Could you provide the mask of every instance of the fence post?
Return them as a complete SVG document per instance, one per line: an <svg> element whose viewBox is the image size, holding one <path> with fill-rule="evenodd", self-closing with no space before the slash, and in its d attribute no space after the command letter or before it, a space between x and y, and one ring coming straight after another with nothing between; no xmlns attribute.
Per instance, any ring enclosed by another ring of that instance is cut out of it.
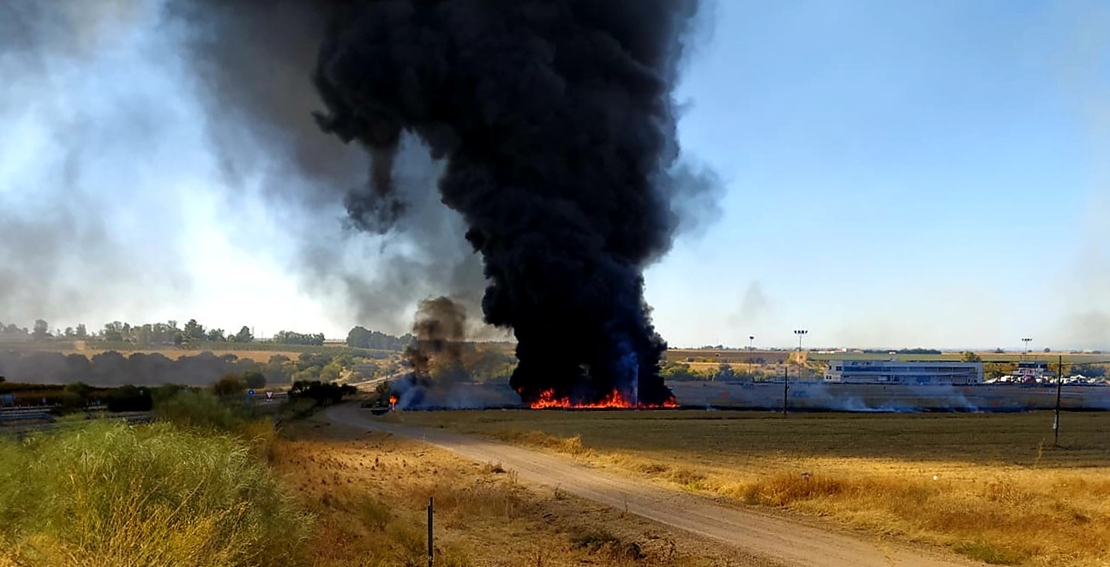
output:
<svg viewBox="0 0 1110 567"><path fill-rule="evenodd" d="M428 567L434 567L433 525L434 505L434 497L429 497L429 503L427 508L428 526Z"/></svg>

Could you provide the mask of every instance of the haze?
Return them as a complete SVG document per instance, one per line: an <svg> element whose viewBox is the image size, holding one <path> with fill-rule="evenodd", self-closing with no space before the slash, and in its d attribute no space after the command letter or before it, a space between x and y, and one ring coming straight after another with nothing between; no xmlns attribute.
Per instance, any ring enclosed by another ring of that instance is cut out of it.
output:
<svg viewBox="0 0 1110 567"><path fill-rule="evenodd" d="M647 295L659 332L673 345L732 345L789 346L796 328L810 329L807 346L1013 347L1032 336L1035 348L1106 348L1110 341L1110 44L1110 7L1093 0L1049 8L1034 2L802 2L785 4L721 1L702 17L713 37L701 37L689 59L679 96L690 105L679 126L684 151L714 169L725 183L719 214L711 200L691 204L702 221L647 273ZM251 324L261 336L289 328L341 338L355 323L397 334L410 328L417 301L433 294L471 292L476 258L467 254L459 221L438 207L431 187L433 163L415 150L401 164L422 191L420 233L383 238L344 230L341 186L300 203L290 196L303 180L283 176L270 155L229 158L228 143L244 154L258 149L251 140L213 141L213 117L198 94L179 25L162 17L160 2L136 0L90 4L68 0L48 19L18 1L0 1L0 186L0 321L27 324L42 316L54 327L111 321L197 320L228 330Z"/></svg>

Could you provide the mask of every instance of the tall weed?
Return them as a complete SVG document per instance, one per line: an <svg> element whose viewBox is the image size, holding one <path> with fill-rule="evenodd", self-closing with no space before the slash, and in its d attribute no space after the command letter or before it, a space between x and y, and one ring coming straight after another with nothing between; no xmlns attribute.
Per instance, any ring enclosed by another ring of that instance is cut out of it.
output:
<svg viewBox="0 0 1110 567"><path fill-rule="evenodd" d="M186 567L236 567L303 564L302 549L308 534L309 522L280 491L268 468L251 454L249 444L234 436L187 431L167 423L133 427L115 423L97 423L76 431L0 445L0 533L9 560L22 565L76 567L82 566L171 565Z"/></svg>

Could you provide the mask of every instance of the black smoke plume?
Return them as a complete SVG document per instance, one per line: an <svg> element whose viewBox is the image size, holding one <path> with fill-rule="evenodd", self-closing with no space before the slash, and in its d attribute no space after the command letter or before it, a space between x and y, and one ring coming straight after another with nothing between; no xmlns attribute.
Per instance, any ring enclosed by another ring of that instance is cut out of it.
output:
<svg viewBox="0 0 1110 567"><path fill-rule="evenodd" d="M415 342L406 348L405 355L412 372L414 383L424 386L431 386L433 367L433 362L443 368L462 370L462 355L466 337L466 312L462 305L446 297L439 297L421 302L417 312L413 332Z"/></svg>
<svg viewBox="0 0 1110 567"><path fill-rule="evenodd" d="M355 142L370 154L369 181L347 193L344 202L353 227L379 234L405 228L409 204L393 162L406 150L406 139L417 138L444 167L437 186L443 203L461 215L470 247L481 255L487 287L481 302L485 322L515 332L519 362L510 382L527 403L547 394L577 402L597 401L618 392L632 402L650 406L674 399L657 372L665 343L654 330L643 294L642 268L668 251L690 193L706 193L715 180L677 164L676 105L671 95L686 36L699 0L369 0L218 2L211 0L170 0L170 12L184 14L199 34L197 58L214 88L213 99L228 105L220 120L254 122L253 130L298 133L291 143L300 148L304 113L293 128L286 101L296 108L302 86L286 82L307 59L301 46L315 42L315 70L305 69L327 111L314 114L318 126L338 141ZM327 166L338 149L296 166L302 169ZM312 153L294 152L297 163Z"/></svg>
<svg viewBox="0 0 1110 567"><path fill-rule="evenodd" d="M597 401L617 391L634 403L659 404L673 399L657 371L665 343L654 330L643 296L642 267L669 247L676 222L666 197L667 171L676 158L674 105L670 94L681 46L680 37L697 7L693 0L402 1L352 2L339 10L329 22L314 78L329 113L316 115L321 127L346 141L357 140L372 151L372 189L347 205L356 219L368 211L391 222L400 207L392 198L388 166L404 130L416 133L447 166L439 186L446 205L460 212L470 228L465 236L483 257L488 286L482 303L486 321L515 330L519 363L510 382L527 402L547 392L581 402Z"/></svg>

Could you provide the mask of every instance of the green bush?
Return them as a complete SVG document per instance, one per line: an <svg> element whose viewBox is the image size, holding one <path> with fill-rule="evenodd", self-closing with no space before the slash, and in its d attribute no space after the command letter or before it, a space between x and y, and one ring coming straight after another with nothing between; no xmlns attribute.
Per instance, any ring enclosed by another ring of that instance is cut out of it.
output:
<svg viewBox="0 0 1110 567"><path fill-rule="evenodd" d="M107 409L111 412L139 412L150 411L153 406L153 400L150 388L125 385L113 390L108 394L107 405Z"/></svg>
<svg viewBox="0 0 1110 567"><path fill-rule="evenodd" d="M231 408L212 393L207 391L180 392L155 406L154 413L157 420L169 422L179 427L206 431L235 432L242 428L245 420Z"/></svg>
<svg viewBox="0 0 1110 567"><path fill-rule="evenodd" d="M165 423L143 426L129 426L117 423L100 423L54 436L38 436L22 443L0 442L0 542L0 564L6 559L18 565L75 567L79 566L170 565L185 567L238 567L304 564L303 549L310 523L280 491L269 469L251 455L247 444L232 436L189 432Z"/></svg>

